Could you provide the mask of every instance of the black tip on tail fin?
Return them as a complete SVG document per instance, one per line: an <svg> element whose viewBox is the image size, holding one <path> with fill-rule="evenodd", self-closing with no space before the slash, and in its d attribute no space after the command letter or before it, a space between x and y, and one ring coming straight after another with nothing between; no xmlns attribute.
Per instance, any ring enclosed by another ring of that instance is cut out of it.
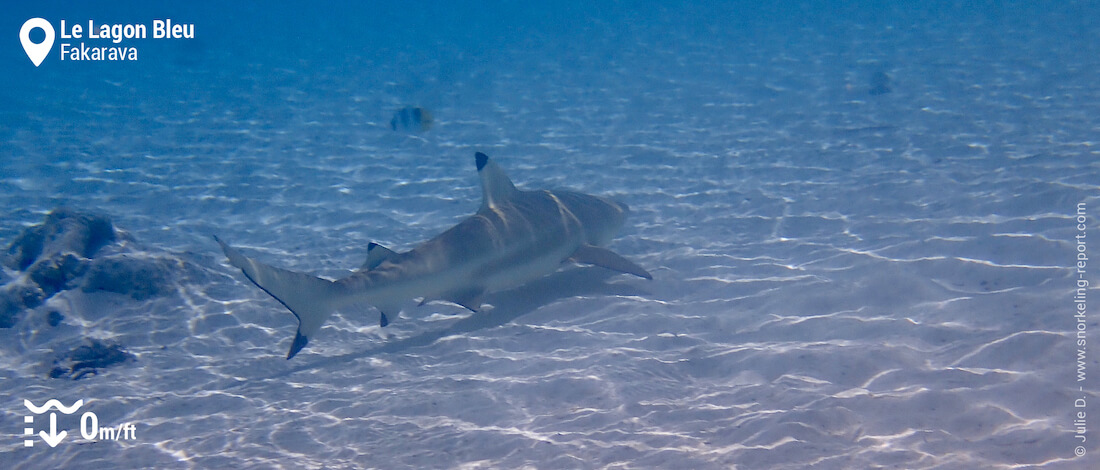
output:
<svg viewBox="0 0 1100 470"><path fill-rule="evenodd" d="M477 171L481 171L488 161L489 157L485 154L481 152L475 152L476 164Z"/></svg>
<svg viewBox="0 0 1100 470"><path fill-rule="evenodd" d="M290 349L288 353L287 360L289 360L292 358L306 346L308 342L308 337L304 336L299 332L296 332L296 335Z"/></svg>

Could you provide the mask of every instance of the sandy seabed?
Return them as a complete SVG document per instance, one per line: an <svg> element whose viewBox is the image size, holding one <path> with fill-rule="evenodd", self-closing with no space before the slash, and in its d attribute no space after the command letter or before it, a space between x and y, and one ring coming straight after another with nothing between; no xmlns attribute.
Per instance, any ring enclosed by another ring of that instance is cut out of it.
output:
<svg viewBox="0 0 1100 470"><path fill-rule="evenodd" d="M1088 468L1099 450L1090 425L1083 458L1074 457L1074 400L1100 406L1093 381L1077 382L1075 303L1078 204L1084 204L1086 234L1099 233L1098 74L1097 24L1071 23L1079 34L1057 36L1047 26L1066 19L1052 14L1036 23L974 19L874 27L838 21L791 29L761 27L745 33L672 16L649 23L592 23L585 42L551 41L537 33L476 56L400 53L389 61L349 52L337 63L285 58L236 63L213 47L135 77L52 77L39 86L56 97L6 96L0 184L0 238L6 243L57 205L107 213L138 253L190 266L168 294L141 301L119 294L67 289L0 332L5 468L908 468ZM519 288L490 295L477 315L449 303L409 304L384 330L369 305L340 312L294 361L284 360L296 326L293 316L228 265L210 236L215 233L263 262L336 279L359 267L371 240L404 251L475 212L480 201L473 151L490 154L522 188L568 188L617 198L633 211L611 248L652 271L652 281L576 265ZM23 445L24 398L39 405L52 397L95 413L101 426L135 423L135 439L91 442L79 436L77 414L58 418L71 435L57 447ZM90 338L122 344L136 359L75 381L47 378L53 359ZM389 113L407 104L430 107L438 122L424 133L392 132ZM1091 339L1099 329L1092 309L1085 323ZM46 324L51 310L65 317L56 327ZM871 94L883 73L890 90ZM1099 364L1091 351L1085 358L1089 373Z"/></svg>

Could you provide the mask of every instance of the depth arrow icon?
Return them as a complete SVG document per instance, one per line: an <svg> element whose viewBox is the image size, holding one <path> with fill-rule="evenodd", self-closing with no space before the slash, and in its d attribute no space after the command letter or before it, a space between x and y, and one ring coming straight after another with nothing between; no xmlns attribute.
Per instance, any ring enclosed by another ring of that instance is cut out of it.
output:
<svg viewBox="0 0 1100 470"><path fill-rule="evenodd" d="M59 444L66 436L67 432L63 430L59 433L55 430L57 426L56 422L57 418L56 413L50 413L50 432L40 431L39 436L52 448Z"/></svg>

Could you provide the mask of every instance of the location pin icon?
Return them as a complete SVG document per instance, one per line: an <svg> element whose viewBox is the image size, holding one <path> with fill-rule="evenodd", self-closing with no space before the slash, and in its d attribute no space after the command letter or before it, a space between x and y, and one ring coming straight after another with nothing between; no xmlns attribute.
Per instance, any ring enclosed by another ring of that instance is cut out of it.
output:
<svg viewBox="0 0 1100 470"><path fill-rule="evenodd" d="M55 32L51 24L46 20L42 18L33 18L26 21L22 26L20 32L20 41L26 53L37 68L49 53L55 38ZM41 28L45 33L45 39L40 43L33 43L30 38L30 32L35 28Z"/></svg>

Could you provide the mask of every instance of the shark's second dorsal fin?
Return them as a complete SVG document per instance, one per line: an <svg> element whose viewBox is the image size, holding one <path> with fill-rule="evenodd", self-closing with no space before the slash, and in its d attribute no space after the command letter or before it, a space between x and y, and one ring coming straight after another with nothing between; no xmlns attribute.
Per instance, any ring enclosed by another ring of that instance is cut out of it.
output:
<svg viewBox="0 0 1100 470"><path fill-rule="evenodd" d="M368 253L366 262L361 266L360 271L368 271L373 269L397 253L383 246L373 242L368 243Z"/></svg>
<svg viewBox="0 0 1100 470"><path fill-rule="evenodd" d="M483 191L483 201L481 209L483 210L492 208L504 201L508 200L518 191L503 170L484 153L478 152L475 155L478 172L480 177Z"/></svg>

